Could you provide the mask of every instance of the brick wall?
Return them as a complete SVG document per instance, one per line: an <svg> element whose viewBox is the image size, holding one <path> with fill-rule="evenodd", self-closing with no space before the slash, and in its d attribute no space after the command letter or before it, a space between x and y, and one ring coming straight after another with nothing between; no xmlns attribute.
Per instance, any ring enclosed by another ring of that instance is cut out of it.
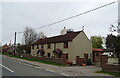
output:
<svg viewBox="0 0 120 78"><path fill-rule="evenodd" d="M113 64L107 64L108 62L108 56L106 55L102 55L101 58L101 62L102 70L105 71L115 72L119 72L120 74L120 64L115 64L117 65Z"/></svg>
<svg viewBox="0 0 120 78"><path fill-rule="evenodd" d="M44 61L52 62L66 65L67 63L66 58L66 54L63 54L62 56L63 58L62 59L52 58L42 57L36 56L32 56L29 54L25 53L21 53L20 55L17 53L16 52L16 56L22 56L26 58L34 59Z"/></svg>

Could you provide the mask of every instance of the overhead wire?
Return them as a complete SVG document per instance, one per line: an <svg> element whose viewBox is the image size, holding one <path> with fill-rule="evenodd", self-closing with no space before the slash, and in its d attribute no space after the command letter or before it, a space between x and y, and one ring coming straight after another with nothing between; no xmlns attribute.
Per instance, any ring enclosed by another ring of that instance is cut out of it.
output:
<svg viewBox="0 0 120 78"><path fill-rule="evenodd" d="M91 12L105 7L115 3L120 1L118 0L116 1L114 1L110 3L103 5L98 7L84 12L70 17L63 19L59 21L54 22L50 24L42 26L38 28L34 28L34 30L35 30L46 27L56 24L60 23L67 20L80 16ZM14 34L12 34L12 35L1 41L4 41L12 37ZM24 33L22 32L17 32L20 33Z"/></svg>

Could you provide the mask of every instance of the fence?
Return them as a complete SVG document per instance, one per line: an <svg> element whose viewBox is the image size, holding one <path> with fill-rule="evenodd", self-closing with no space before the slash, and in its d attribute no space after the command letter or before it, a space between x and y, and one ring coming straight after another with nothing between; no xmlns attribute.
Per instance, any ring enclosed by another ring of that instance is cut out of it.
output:
<svg viewBox="0 0 120 78"><path fill-rule="evenodd" d="M106 55L102 55L101 58L102 58L101 61L102 70L105 71L109 71L112 72L110 71L115 72L119 72L120 74L120 64L109 64L108 61L108 56ZM120 55L119 58L120 60Z"/></svg>

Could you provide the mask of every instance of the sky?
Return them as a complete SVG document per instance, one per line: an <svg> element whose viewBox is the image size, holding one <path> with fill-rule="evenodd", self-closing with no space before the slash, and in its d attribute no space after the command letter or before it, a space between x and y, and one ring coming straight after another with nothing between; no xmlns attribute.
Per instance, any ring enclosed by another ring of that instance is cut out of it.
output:
<svg viewBox="0 0 120 78"><path fill-rule="evenodd" d="M54 22L70 17L84 12L95 8L114 1L116 0L111 0L107 1L103 0L92 0L90 1L84 0L77 1L79 0L69 0L71 1L61 0L56 1L54 0L50 0L49 2L46 0L45 1L41 0L42 1L34 0L35 1L31 0L17 0L19 1L11 0L2 0L2 1L0 4L0 31L3 31L1 32L0 33L0 41L2 41L2 44L5 44L10 42L10 40L13 44L14 40L14 32L23 32L26 26L34 28L38 28L42 26L47 25ZM91 37L89 36L100 35L105 37L105 36L110 33L109 30L110 24L117 25L118 17L118 4L116 3L114 4L113 4L95 11L85 14L69 20L47 27L39 29L36 30L37 33L42 32L49 37L52 36L59 35L61 30L64 28L64 27L73 29L74 31L78 31L82 30L82 26L84 26L84 30L89 39ZM22 43L23 41L23 34L21 33L17 33L17 43Z"/></svg>

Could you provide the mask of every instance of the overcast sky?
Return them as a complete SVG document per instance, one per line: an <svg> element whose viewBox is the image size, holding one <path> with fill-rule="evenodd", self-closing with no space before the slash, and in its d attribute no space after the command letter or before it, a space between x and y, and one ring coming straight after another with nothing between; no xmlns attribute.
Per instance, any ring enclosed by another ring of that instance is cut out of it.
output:
<svg viewBox="0 0 120 78"><path fill-rule="evenodd" d="M0 3L0 10L2 14L2 18L0 13L0 20L2 20L2 23L0 23L2 31L2 36L0 36L0 41L3 40L5 41L1 42L4 44L6 43L9 43L11 39L12 43L13 43L14 39L14 36L8 39L7 36L8 37L12 35L15 31L18 32L23 32L25 27L27 26L29 27L36 28L52 23L75 15L97 7L111 2L115 0L106 1L108 2L103 1L95 0L97 1L86 2L88 1L72 2L32 2L4 2ZM82 26L84 26L86 35L90 38L90 36L97 35L106 36L106 34L109 34L109 30L110 24L112 24L117 25L118 17L118 4L116 3L114 4L113 4L95 11L91 12L87 14L82 15L78 17L65 21L58 24L53 25L49 27L43 28L36 30L37 32L41 32L41 31L45 33L45 35L50 36L60 35L60 32L64 27L73 29L74 31L78 31L82 30ZM17 42L22 42L22 34L17 34ZM7 40L4 39L6 39L7 38Z"/></svg>

